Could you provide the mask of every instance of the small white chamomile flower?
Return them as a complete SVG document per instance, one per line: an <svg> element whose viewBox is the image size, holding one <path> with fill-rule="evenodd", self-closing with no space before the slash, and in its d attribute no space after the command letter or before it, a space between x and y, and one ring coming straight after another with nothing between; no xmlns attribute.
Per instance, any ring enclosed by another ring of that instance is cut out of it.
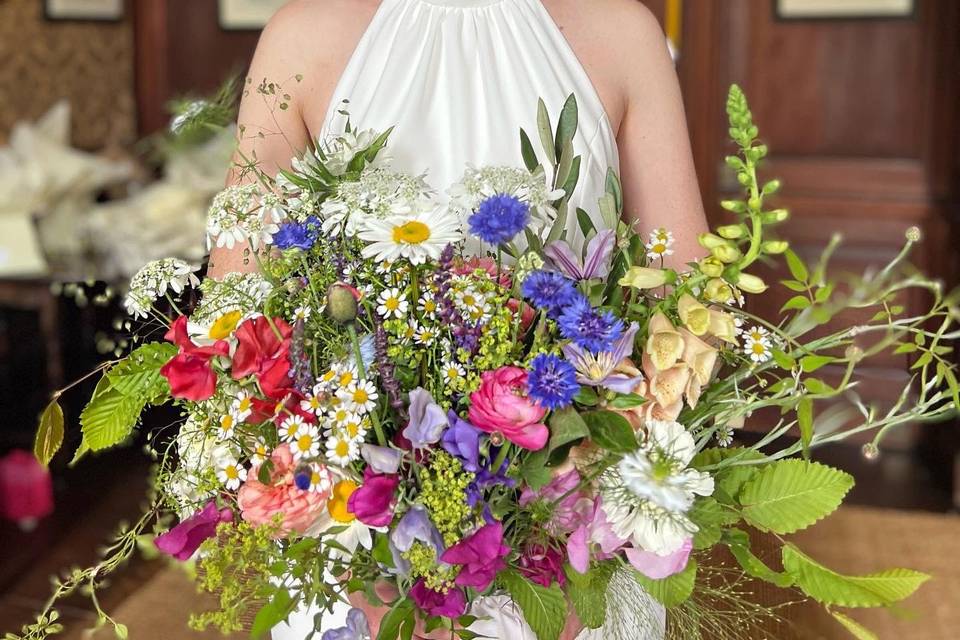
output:
<svg viewBox="0 0 960 640"><path fill-rule="evenodd" d="M294 310L292 317L292 322L304 321L308 320L311 314L312 310L309 306L305 305L301 305Z"/></svg>
<svg viewBox="0 0 960 640"><path fill-rule="evenodd" d="M743 349L745 354L749 357L752 362L757 363L763 363L769 360L773 356L769 342L762 340L757 340L747 339Z"/></svg>
<svg viewBox="0 0 960 640"><path fill-rule="evenodd" d="M231 457L223 461L216 471L217 478L221 481L227 490L237 490L242 482L246 480L247 474L247 469L240 465L236 459Z"/></svg>
<svg viewBox="0 0 960 640"><path fill-rule="evenodd" d="M409 308L409 304L405 296L402 295L399 289L395 288L390 288L381 292L377 300L378 303L377 312L380 316L386 319L393 318L400 319L405 316Z"/></svg>
<svg viewBox="0 0 960 640"><path fill-rule="evenodd" d="M313 425L307 425L299 430L297 437L290 445L292 455L295 461L317 457L320 451L320 440L319 429Z"/></svg>
<svg viewBox="0 0 960 640"><path fill-rule="evenodd" d="M256 440L253 444L252 450L250 455L252 464L259 466L263 464L268 458L271 453L265 441L261 438Z"/></svg>
<svg viewBox="0 0 960 640"><path fill-rule="evenodd" d="M237 420L235 415L231 413L220 416L218 423L217 433L220 439L226 440L231 438L235 435Z"/></svg>
<svg viewBox="0 0 960 640"><path fill-rule="evenodd" d="M347 438L345 434L339 433L335 433L326 441L326 456L329 461L334 464L341 467L346 466L358 458L359 454L359 447L357 443Z"/></svg>
<svg viewBox="0 0 960 640"><path fill-rule="evenodd" d="M231 412L235 417L238 422L246 420L252 413L253 407L252 396L246 392L240 392L234 400L231 406Z"/></svg>
<svg viewBox="0 0 960 640"><path fill-rule="evenodd" d="M300 415L292 415L287 417L281 422L280 429L280 439L287 442L294 442L308 425Z"/></svg>
<svg viewBox="0 0 960 640"><path fill-rule="evenodd" d="M465 378L466 372L464 366L456 361L448 360L442 364L442 373L445 384L452 385Z"/></svg>
<svg viewBox="0 0 960 640"><path fill-rule="evenodd" d="M370 380L359 380L354 383L338 391L338 397L354 411L360 413L367 413L373 410L376 406L376 402L378 395L375 385Z"/></svg>

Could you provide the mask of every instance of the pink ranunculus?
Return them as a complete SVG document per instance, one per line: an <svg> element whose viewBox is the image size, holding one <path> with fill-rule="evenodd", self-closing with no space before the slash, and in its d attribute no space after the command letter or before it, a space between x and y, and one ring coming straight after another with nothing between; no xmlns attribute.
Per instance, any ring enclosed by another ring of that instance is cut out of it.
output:
<svg viewBox="0 0 960 640"><path fill-rule="evenodd" d="M368 526L375 527L387 526L393 520L396 503L395 498L396 489L399 485L399 477L394 474L378 474L369 467L364 471L364 482L350 497L348 503L348 511L355 515L360 522Z"/></svg>
<svg viewBox="0 0 960 640"><path fill-rule="evenodd" d="M565 586L566 578L563 567L566 559L562 550L555 547L547 547L537 544L526 546L521 555L518 565L519 571L530 580L548 589L555 580L561 587Z"/></svg>
<svg viewBox="0 0 960 640"><path fill-rule="evenodd" d="M271 456L273 467L271 471L269 484L263 484L258 480L259 466L254 466L248 474L247 479L238 492L237 500L243 520L257 525L270 524L278 513L284 517L280 526L282 534L303 533L320 517L325 515L328 501L331 495L330 488L325 492L298 489L295 483L294 474L296 466L288 444L282 444L275 449ZM327 485L332 487L332 482L326 482ZM322 473L330 473L324 468Z"/></svg>
<svg viewBox="0 0 960 640"><path fill-rule="evenodd" d="M450 618L457 618L463 615L466 610L466 601L464 592L460 589L454 588L448 590L446 594L431 589L427 587L424 580L420 579L414 585L408 593L419 608L431 616L440 616Z"/></svg>
<svg viewBox="0 0 960 640"><path fill-rule="evenodd" d="M217 527L222 522L232 522L234 513L228 508L218 509L215 500L210 500L203 509L180 523L165 533L156 537L154 543L157 549L181 561L189 560L204 541L215 536Z"/></svg>
<svg viewBox="0 0 960 640"><path fill-rule="evenodd" d="M542 449L546 445L549 435L547 427L541 422L548 411L527 397L527 372L519 367L505 366L493 371L487 371L482 374L480 387L470 395L471 405L468 412L470 422L478 428L488 433L500 432L507 440L523 448L534 451Z"/></svg>
<svg viewBox="0 0 960 640"><path fill-rule="evenodd" d="M633 548L626 549L625 554L631 565L642 574L653 580L660 580L679 573L685 569L688 563L692 548L692 538L686 540L681 548L675 552L666 556L660 556L654 553Z"/></svg>

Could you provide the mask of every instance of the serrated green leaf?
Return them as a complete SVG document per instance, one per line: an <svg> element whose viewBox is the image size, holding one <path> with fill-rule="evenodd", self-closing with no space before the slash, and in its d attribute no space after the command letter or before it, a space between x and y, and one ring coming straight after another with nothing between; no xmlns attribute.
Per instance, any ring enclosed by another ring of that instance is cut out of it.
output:
<svg viewBox="0 0 960 640"><path fill-rule="evenodd" d="M794 579L789 574L777 572L771 569L752 552L749 536L746 532L738 529L731 529L723 533L722 540L723 544L727 546L747 575L770 583L784 589L792 586Z"/></svg>
<svg viewBox="0 0 960 640"><path fill-rule="evenodd" d="M918 572L905 569L894 569L861 576L845 576L823 566L802 552L792 544L786 544L781 552L785 571L794 578L797 586L809 597L821 603L852 608L889 606L903 600L913 594L931 576Z"/></svg>
<svg viewBox="0 0 960 640"><path fill-rule="evenodd" d="M106 374L114 391L126 395L134 395L146 398L149 403L155 403L167 399L170 391L168 380L160 374L160 369L178 353L178 349L175 345L167 343L150 343L143 345L132 352L125 358L108 370Z"/></svg>
<svg viewBox="0 0 960 640"><path fill-rule="evenodd" d="M557 155L554 143L552 127L548 111L544 101L540 99L538 105L538 115L537 117L538 131L542 148L546 152L548 161L554 166L557 164Z"/></svg>
<svg viewBox="0 0 960 640"><path fill-rule="evenodd" d="M500 573L499 580L504 588L524 614L524 619L534 632L539 640L557 640L565 626L567 615L567 604L562 590L555 584L549 588L532 583L515 571L510 570Z"/></svg>
<svg viewBox="0 0 960 640"><path fill-rule="evenodd" d="M120 444L131 434L146 403L144 399L119 393L109 387L94 396L81 413L80 419L83 442L91 451L99 451Z"/></svg>
<svg viewBox="0 0 960 640"><path fill-rule="evenodd" d="M688 517L699 528L693 539L693 547L697 550L708 549L719 543L723 531L723 527L732 525L740 520L739 515L733 510L720 504L714 497L698 498L688 513Z"/></svg>
<svg viewBox="0 0 960 640"><path fill-rule="evenodd" d="M590 432L590 438L594 443L612 453L628 453L637 449L638 445L634 431L629 422L622 415L609 411L593 411L581 415Z"/></svg>
<svg viewBox="0 0 960 640"><path fill-rule="evenodd" d="M549 452L546 447L539 451L528 454L526 458L519 468L519 478L522 478L523 482L533 490L537 491L550 482L552 478L552 472L548 466Z"/></svg>
<svg viewBox="0 0 960 640"><path fill-rule="evenodd" d="M521 150L521 154L525 165L528 171L533 171L540 165L539 160L528 135L525 130L521 128L520 130Z"/></svg>
<svg viewBox="0 0 960 640"><path fill-rule="evenodd" d="M580 574L567 565L566 572L568 578L567 593L580 621L589 629L598 629L602 627L606 618L607 600L606 596L609 583L617 568L616 562L608 562L593 566L586 574Z"/></svg>
<svg viewBox="0 0 960 640"><path fill-rule="evenodd" d="M802 397L797 407L798 426L800 431L803 454L805 458L809 458L810 450L810 446L814 433L814 425L813 400L808 397Z"/></svg>
<svg viewBox="0 0 960 640"><path fill-rule="evenodd" d="M44 466L48 466L50 462L62 445L64 438L64 415L57 399L53 399L41 414L34 444L34 454L37 460Z"/></svg>
<svg viewBox="0 0 960 640"><path fill-rule="evenodd" d="M859 640L879 640L878 636L851 618L839 612L829 611L835 620L845 628L851 635Z"/></svg>
<svg viewBox="0 0 960 640"><path fill-rule="evenodd" d="M697 563L694 558L690 558L685 569L681 572L660 580L653 580L635 571L630 572L634 579L646 590L648 594L667 608L673 608L688 600L694 589L697 570Z"/></svg>
<svg viewBox="0 0 960 640"><path fill-rule="evenodd" d="M743 486L740 496L743 517L751 525L762 531L770 531L781 534L790 534L808 527L834 511L855 483L849 474L818 463L792 459L778 461L764 467Z"/></svg>
<svg viewBox="0 0 960 640"><path fill-rule="evenodd" d="M823 367L836 361L834 357L819 355L808 355L801 358L800 363L803 372L807 373L811 373Z"/></svg>
<svg viewBox="0 0 960 640"><path fill-rule="evenodd" d="M807 282L809 277L809 273L805 264L793 250L789 249L784 253L789 271L795 280L803 282Z"/></svg>
<svg viewBox="0 0 960 640"><path fill-rule="evenodd" d="M405 622L414 619L415 604L408 597L398 601L382 619L377 637L377 640L396 640L400 637L401 629Z"/></svg>

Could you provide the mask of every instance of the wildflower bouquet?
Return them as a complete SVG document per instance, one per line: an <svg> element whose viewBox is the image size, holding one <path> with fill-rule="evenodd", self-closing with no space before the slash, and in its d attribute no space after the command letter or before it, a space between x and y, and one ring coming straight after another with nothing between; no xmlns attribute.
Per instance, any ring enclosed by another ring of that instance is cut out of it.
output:
<svg viewBox="0 0 960 640"><path fill-rule="evenodd" d="M145 407L173 402L183 417L175 433L150 433L158 470L151 505L142 520L122 532L100 565L60 579L55 596L98 583L152 530L156 548L180 560L197 559L199 586L219 595L220 609L196 615L192 624L236 631L253 611L252 635L260 637L299 608L313 611L318 632L324 615L349 600L383 606L382 619L351 610L345 627L323 633L325 639L440 637L532 637L553 640L582 628L601 637L751 637L776 611L745 598L742 583L756 578L821 604L857 638L874 637L842 611L847 608L890 606L913 593L928 576L904 569L848 577L823 566L785 538L834 512L854 483L850 475L811 460L815 447L873 431L878 439L894 426L945 417L955 409L959 385L948 355L956 298L905 265L915 232L894 262L863 278L829 279L827 265L833 245L815 265L807 265L769 231L788 214L765 204L779 184L758 182L757 166L766 154L741 91L733 87L727 108L739 154L727 159L745 189L745 198L723 202L733 221L699 238L707 256L681 272L664 266L674 237L663 228L643 234L621 220L623 196L613 171L595 215L568 206L578 180L579 159L573 155L577 103L568 100L555 131L541 103L539 156L526 132L521 137L524 168L470 168L441 206L423 178L397 172L386 154L389 134L353 129L319 144L274 179L247 162L248 182L219 194L209 215L209 240L221 246L241 245L259 270L199 283L190 266L172 259L149 264L132 280L128 310L164 332L163 341L145 340L126 357L103 365L101 381L80 419L83 439L78 455L119 445L131 436ZM856 364L891 349L916 355L912 379L891 407L868 406L856 396ZM784 258L792 276L783 285L796 292L775 325L743 310L744 295L762 295L768 286L754 272L759 262ZM48 463L63 439L63 417L55 400L43 415L36 455ZM782 549L780 563L771 567L751 551L750 529L770 535ZM736 446L736 429L760 409L771 418L758 438ZM52 605L19 637L41 639L58 627ZM898 302L915 290L928 294L932 306L920 316L907 316ZM843 310L856 310L863 323L833 333L824 326ZM187 315L179 294L197 286L201 302ZM718 546L730 550L736 571L714 558ZM98 608L102 621L126 630Z"/></svg>

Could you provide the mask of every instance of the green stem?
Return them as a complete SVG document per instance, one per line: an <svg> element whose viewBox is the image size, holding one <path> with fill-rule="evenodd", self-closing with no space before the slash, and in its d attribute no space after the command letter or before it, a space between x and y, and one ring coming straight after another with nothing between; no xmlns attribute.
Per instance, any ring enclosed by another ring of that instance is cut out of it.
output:
<svg viewBox="0 0 960 640"><path fill-rule="evenodd" d="M492 466L492 472L496 474L499 470L503 464L511 447L510 442L504 442Z"/></svg>
<svg viewBox="0 0 960 640"><path fill-rule="evenodd" d="M355 358L359 375L361 379L366 380L366 373L363 361L360 343L354 323L349 323L347 327L353 348ZM378 417L374 409L369 415L377 436L379 446L387 446L387 441Z"/></svg>

